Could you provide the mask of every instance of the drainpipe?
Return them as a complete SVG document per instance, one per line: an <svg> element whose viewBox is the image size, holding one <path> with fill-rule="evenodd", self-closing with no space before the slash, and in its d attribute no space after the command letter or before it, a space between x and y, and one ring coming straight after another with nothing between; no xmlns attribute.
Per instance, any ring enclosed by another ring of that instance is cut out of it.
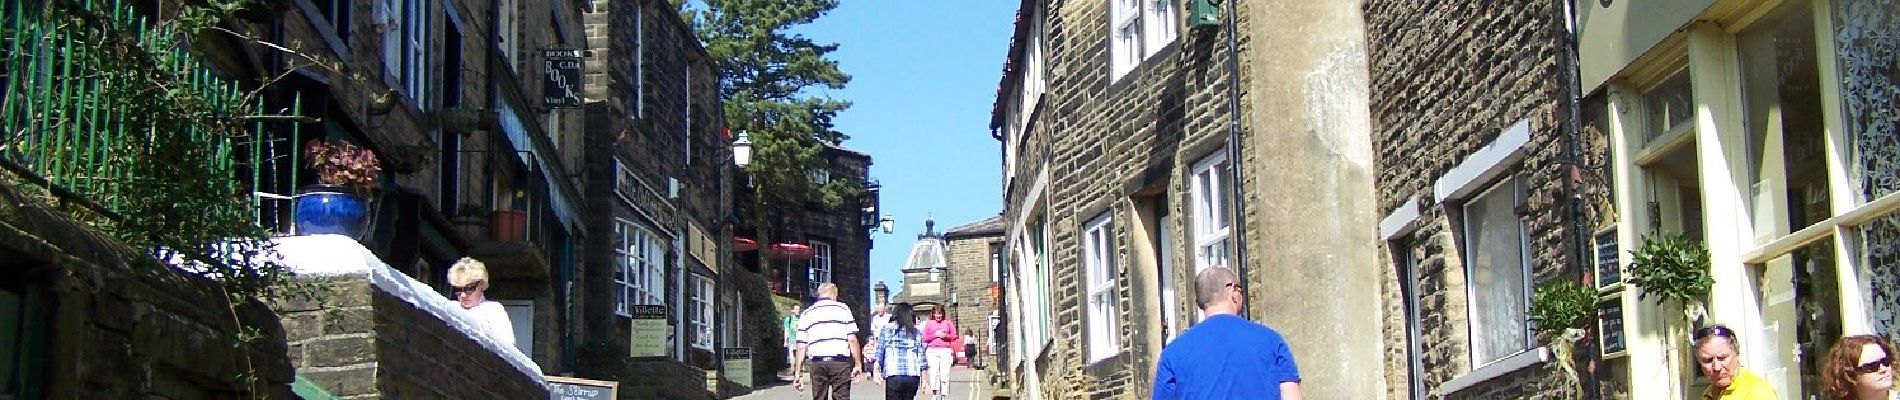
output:
<svg viewBox="0 0 1900 400"><path fill-rule="evenodd" d="M1228 167L1230 171L1230 194L1229 198L1232 232L1235 248L1233 268L1239 278L1240 289L1244 292L1248 289L1247 258L1244 223L1245 195L1241 189L1243 169L1239 167L1242 159L1240 151L1241 119L1240 88L1236 26L1237 18L1235 0L1224 1L1226 19L1223 24L1226 32L1228 87L1228 107L1229 119L1226 152L1229 158ZM1241 307L1240 315L1244 318L1248 318L1252 307Z"/></svg>
<svg viewBox="0 0 1900 400"><path fill-rule="evenodd" d="M1569 215L1574 233L1570 238L1573 250L1572 267L1577 274L1576 280L1581 283L1590 276L1591 265L1585 261L1589 255L1588 241L1591 235L1584 204L1582 185L1582 171L1583 167L1580 105L1583 100L1580 81L1577 26L1578 20L1575 0L1555 0L1559 15L1563 22L1561 53L1564 77L1564 91L1567 102L1565 106L1567 115L1562 124L1565 136L1564 147L1568 173L1564 181L1564 188L1570 198ZM1585 394L1588 399L1597 400L1601 398L1599 381L1603 362L1600 349L1590 345L1591 350L1587 357L1589 370L1584 376Z"/></svg>

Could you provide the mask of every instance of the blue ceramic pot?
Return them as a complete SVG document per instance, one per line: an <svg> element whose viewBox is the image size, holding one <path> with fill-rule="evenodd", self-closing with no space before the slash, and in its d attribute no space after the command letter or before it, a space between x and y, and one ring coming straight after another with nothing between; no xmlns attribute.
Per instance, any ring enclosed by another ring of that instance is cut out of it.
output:
<svg viewBox="0 0 1900 400"><path fill-rule="evenodd" d="M293 216L299 235L338 234L358 239L364 229L367 216L367 202L360 196L347 188L327 185L305 187L296 199Z"/></svg>

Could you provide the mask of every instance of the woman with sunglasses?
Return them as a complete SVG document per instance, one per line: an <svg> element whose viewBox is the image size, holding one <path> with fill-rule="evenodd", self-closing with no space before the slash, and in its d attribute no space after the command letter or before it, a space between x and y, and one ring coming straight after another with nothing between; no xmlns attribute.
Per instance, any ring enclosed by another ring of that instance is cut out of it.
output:
<svg viewBox="0 0 1900 400"><path fill-rule="evenodd" d="M456 302L498 341L509 346L515 346L515 337L512 324L504 306L498 302L487 300L484 293L488 285L489 277L484 263L474 259L465 257L453 264L448 272L448 280L453 289Z"/></svg>
<svg viewBox="0 0 1900 400"><path fill-rule="evenodd" d="M1893 348L1885 339L1874 335L1854 335L1841 338L1829 352L1829 358L1821 372L1825 394L1832 400L1888 400L1893 398L1895 363L1891 357Z"/></svg>
<svg viewBox="0 0 1900 400"><path fill-rule="evenodd" d="M1717 324L1698 329L1694 333L1693 349L1695 353L1695 359L1703 375L1709 379L1711 385L1700 398L1704 400L1777 400L1778 396L1775 390L1768 382L1739 365L1739 343L1735 332L1725 325Z"/></svg>

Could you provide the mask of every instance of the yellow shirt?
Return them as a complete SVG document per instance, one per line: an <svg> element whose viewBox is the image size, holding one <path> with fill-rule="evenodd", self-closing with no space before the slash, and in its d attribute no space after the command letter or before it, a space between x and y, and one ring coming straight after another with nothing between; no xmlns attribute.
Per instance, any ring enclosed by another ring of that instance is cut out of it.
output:
<svg viewBox="0 0 1900 400"><path fill-rule="evenodd" d="M1712 386L1704 392L1701 398L1705 400L1778 400L1778 396L1771 385L1745 368L1738 370L1730 385L1719 390Z"/></svg>

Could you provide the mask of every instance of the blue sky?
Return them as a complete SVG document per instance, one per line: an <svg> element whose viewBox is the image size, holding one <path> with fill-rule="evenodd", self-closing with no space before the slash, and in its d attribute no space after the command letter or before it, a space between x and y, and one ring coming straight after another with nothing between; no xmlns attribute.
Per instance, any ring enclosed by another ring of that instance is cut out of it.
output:
<svg viewBox="0 0 1900 400"><path fill-rule="evenodd" d="M833 56L853 79L845 89L827 91L830 96L855 102L835 120L839 130L852 136L843 145L872 155L871 177L881 180L883 212L896 220L894 234L873 233L871 282L884 281L896 292L901 286L901 266L927 215L936 218L938 231L995 215L1001 210L999 145L989 134L990 112L1019 2L1008 0L843 0L837 9L797 31L817 41L841 44Z"/></svg>

